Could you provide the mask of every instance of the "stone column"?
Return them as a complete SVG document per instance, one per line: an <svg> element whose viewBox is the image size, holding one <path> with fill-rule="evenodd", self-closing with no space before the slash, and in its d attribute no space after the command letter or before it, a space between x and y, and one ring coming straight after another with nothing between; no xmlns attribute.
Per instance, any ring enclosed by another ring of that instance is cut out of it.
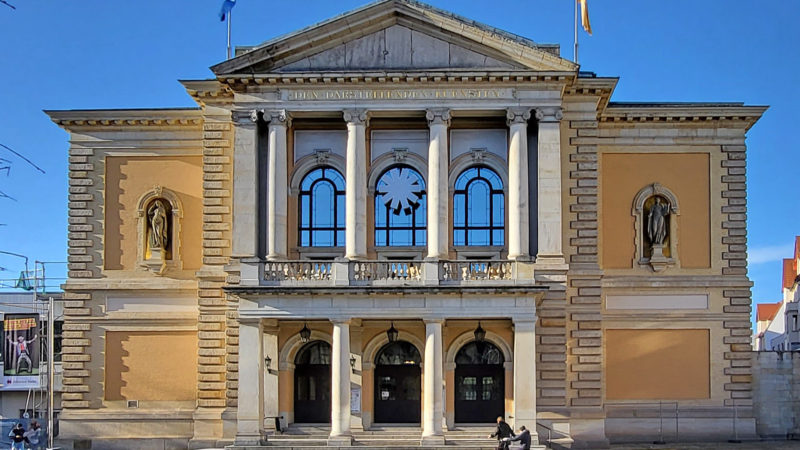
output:
<svg viewBox="0 0 800 450"><path fill-rule="evenodd" d="M448 127L450 123L450 113L448 109L428 109L426 115L429 126L428 171L427 190L427 244L428 252L427 257L431 259L442 259L447 257L448 251L448 231L449 227L448 208L448 170L449 166L448 151Z"/></svg>
<svg viewBox="0 0 800 450"><path fill-rule="evenodd" d="M268 253L267 258L272 260L287 258L287 205L288 201L287 192L287 131L290 121L285 110L279 110L268 112L269 128L268 194Z"/></svg>
<svg viewBox="0 0 800 450"><path fill-rule="evenodd" d="M343 111L344 119L347 123L346 170L346 247L345 258L350 259L366 259L367 247L366 218L367 198L366 147L366 129L368 118L366 110L360 109Z"/></svg>
<svg viewBox="0 0 800 450"><path fill-rule="evenodd" d="M425 319L426 333L424 356L424 369L423 378L424 384L422 445L444 445L444 441L442 425L443 409L443 397L442 393L443 385L442 319Z"/></svg>
<svg viewBox="0 0 800 450"><path fill-rule="evenodd" d="M239 347L247 350L242 352L239 361L239 388L238 393L240 399L248 399L248 401L240 401L237 408L237 431L235 439L235 445L263 445L265 437L263 424L264 412L263 369L264 359L262 343L262 333L260 321L241 321L239 327Z"/></svg>
<svg viewBox="0 0 800 450"><path fill-rule="evenodd" d="M508 108L507 113L507 121L510 131L508 157L508 259L526 259L529 255L529 206L528 173L527 121L530 117L530 110L526 108Z"/></svg>
<svg viewBox="0 0 800 450"><path fill-rule="evenodd" d="M237 175L233 181L233 200L232 257L251 257L256 256L258 243L257 237L259 232L257 223L258 213L258 171L257 132L258 112L254 110L241 111L237 110L232 112L232 120L235 128L234 137L234 170Z"/></svg>
<svg viewBox="0 0 800 450"><path fill-rule="evenodd" d="M349 360L350 356L350 346L349 319L331 319L333 326L331 362L331 403L331 431L328 442L329 446L335 446L350 445L351 441L350 384L351 369Z"/></svg>
<svg viewBox="0 0 800 450"><path fill-rule="evenodd" d="M263 376L264 390L264 417L277 417L281 415L279 408L279 355L278 336L279 328L277 325L277 320L266 320L263 327L263 334L262 338L263 346L263 354L265 365ZM274 426L274 419L269 419L265 426L267 428ZM268 357L270 361L268 366L265 364ZM285 427L286 422L282 421Z"/></svg>
<svg viewBox="0 0 800 450"><path fill-rule="evenodd" d="M523 319L514 319L514 347L513 362L514 425L515 429L524 424L534 435L536 428L536 371L535 330L536 320L527 317Z"/></svg>
<svg viewBox="0 0 800 450"><path fill-rule="evenodd" d="M560 124L562 112L560 107L545 107L536 109L536 116L538 122L538 247L537 262L550 262L560 264L564 262L562 247L562 222L561 149Z"/></svg>

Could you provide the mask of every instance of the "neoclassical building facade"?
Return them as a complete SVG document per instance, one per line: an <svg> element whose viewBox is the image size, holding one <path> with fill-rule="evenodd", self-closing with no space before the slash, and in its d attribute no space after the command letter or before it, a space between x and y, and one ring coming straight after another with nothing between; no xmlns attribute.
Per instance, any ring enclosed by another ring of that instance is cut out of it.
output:
<svg viewBox="0 0 800 450"><path fill-rule="evenodd" d="M47 111L70 134L69 278L65 285L61 438L132 448L160 438L166 447L278 444L295 430L310 429L330 446L350 446L374 430L406 429L399 438L434 447L458 442L458 432L492 424L497 416L579 447L653 438L662 422L679 416L679 439L728 438L734 415L739 435L753 434L750 358L750 285L746 265L745 134L766 108L732 103L616 103L609 100L619 79L597 76L560 57L558 45L543 45L411 0L384 0L254 47L238 48L235 57L212 67L214 79L181 81L199 107L182 109Z"/></svg>

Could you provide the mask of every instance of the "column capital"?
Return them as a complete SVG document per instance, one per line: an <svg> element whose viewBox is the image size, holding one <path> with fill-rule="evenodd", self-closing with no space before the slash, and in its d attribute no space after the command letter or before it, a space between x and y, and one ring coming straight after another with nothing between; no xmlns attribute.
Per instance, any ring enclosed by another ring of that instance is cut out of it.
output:
<svg viewBox="0 0 800 450"><path fill-rule="evenodd" d="M291 118L289 114L284 108L280 110L271 110L263 111L263 117L265 121L268 121L270 126L282 126L286 127L290 126L291 122Z"/></svg>
<svg viewBox="0 0 800 450"><path fill-rule="evenodd" d="M559 122L563 117L562 107L544 107L536 108L536 117L539 122Z"/></svg>
<svg viewBox="0 0 800 450"><path fill-rule="evenodd" d="M253 125L258 122L259 118L259 112L263 112L263 110L254 110L231 110L231 116L232 122L237 126L242 126Z"/></svg>
<svg viewBox="0 0 800 450"><path fill-rule="evenodd" d="M352 322L352 318L346 317L335 317L329 319L333 324L348 325Z"/></svg>
<svg viewBox="0 0 800 450"><path fill-rule="evenodd" d="M526 124L531 116L531 112L530 108L511 107L506 109L507 113L507 125L510 126L514 124Z"/></svg>
<svg viewBox="0 0 800 450"><path fill-rule="evenodd" d="M426 109L426 117L429 126L438 125L444 125L449 126L451 117L450 110L446 108L436 108L432 109Z"/></svg>
<svg viewBox="0 0 800 450"><path fill-rule="evenodd" d="M445 320L444 318L427 318L423 319L423 321L426 325L429 324L437 324L441 325L444 324Z"/></svg>
<svg viewBox="0 0 800 450"><path fill-rule="evenodd" d="M345 121L349 124L358 125L362 125L367 126L369 118L368 111L365 109L343 109L343 117Z"/></svg>
<svg viewBox="0 0 800 450"><path fill-rule="evenodd" d="M535 318L526 317L522 318L517 318L512 318L513 326L515 331L524 331L522 330L531 331L529 330L535 331L536 322Z"/></svg>

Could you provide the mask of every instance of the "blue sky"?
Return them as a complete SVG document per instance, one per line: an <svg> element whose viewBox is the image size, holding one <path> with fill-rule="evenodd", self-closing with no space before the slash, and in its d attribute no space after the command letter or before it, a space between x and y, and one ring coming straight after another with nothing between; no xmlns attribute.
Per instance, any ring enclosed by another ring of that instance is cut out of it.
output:
<svg viewBox="0 0 800 450"><path fill-rule="evenodd" d="M47 172L43 175L0 148L0 157L14 162L9 175L0 171L0 189L17 200L0 199L0 250L25 254L33 260L60 261L66 260L67 136L42 113L43 109L170 107L195 105L176 80L211 77L208 67L225 58L225 26L216 19L222 0L57 1L9 0L17 9L0 6L0 141L27 156ZM581 35L581 69L621 78L613 101L739 101L772 107L748 135L748 176L750 268L756 303L780 299L780 258L791 256L794 235L800 234L800 213L793 194L799 158L794 130L799 122L800 91L793 83L800 79L800 28L795 25L800 13L799 1L703 0L675 0L656 2L636 0L589 0L594 36ZM572 58L573 4L570 0L534 0L452 1L430 0L430 4L543 43L561 43L563 56ZM285 1L240 0L234 10L233 45L251 45L312 24L364 4L362 0L325 1L321 0ZM13 278L22 268L22 259L0 255L0 278ZM66 268L48 265L48 274L63 277Z"/></svg>

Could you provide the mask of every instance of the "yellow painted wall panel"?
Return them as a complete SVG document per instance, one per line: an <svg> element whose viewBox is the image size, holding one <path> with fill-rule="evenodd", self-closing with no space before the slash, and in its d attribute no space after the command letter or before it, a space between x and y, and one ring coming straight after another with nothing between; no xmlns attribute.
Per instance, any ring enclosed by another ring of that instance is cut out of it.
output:
<svg viewBox="0 0 800 450"><path fill-rule="evenodd" d="M606 375L606 399L611 400L648 400L705 399L710 397L710 344L709 329L659 329L655 330L611 329L605 331Z"/></svg>
<svg viewBox="0 0 800 450"><path fill-rule="evenodd" d="M183 217L181 221L181 257L184 269L190 270L199 269L202 263L202 158L197 156L109 156L106 159L106 173L104 265L106 270L132 270L136 268L138 241L138 229L137 204L142 195L152 190L154 186L159 185L176 193L180 199L183 209Z"/></svg>
<svg viewBox="0 0 800 450"><path fill-rule="evenodd" d="M105 400L181 401L196 399L198 353L197 334L193 331L167 331L163 332L147 331L136 332L126 331L108 331L106 335L106 343Z"/></svg>
<svg viewBox="0 0 800 450"><path fill-rule="evenodd" d="M601 188L602 216L600 224L602 253L602 267L607 268L632 268L635 254L634 245L634 218L631 213L634 198L641 188L654 183L659 183L669 189L677 196L680 208L678 219L678 254L682 268L710 268L710 200L709 155L705 153L604 153L601 157Z"/></svg>

